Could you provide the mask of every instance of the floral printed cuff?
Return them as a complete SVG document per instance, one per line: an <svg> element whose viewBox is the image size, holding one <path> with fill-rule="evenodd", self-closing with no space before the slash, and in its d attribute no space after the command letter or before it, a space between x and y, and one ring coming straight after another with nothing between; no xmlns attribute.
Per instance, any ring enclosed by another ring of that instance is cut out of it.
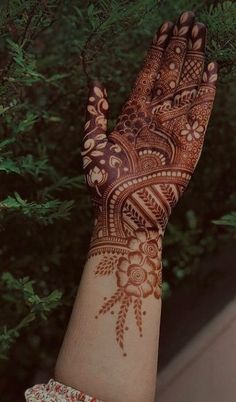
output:
<svg viewBox="0 0 236 402"><path fill-rule="evenodd" d="M25 391L25 397L27 402L102 402L102 401L88 395L84 393L69 386L60 383L52 379L51 378L47 384L37 384L30 388Z"/></svg>

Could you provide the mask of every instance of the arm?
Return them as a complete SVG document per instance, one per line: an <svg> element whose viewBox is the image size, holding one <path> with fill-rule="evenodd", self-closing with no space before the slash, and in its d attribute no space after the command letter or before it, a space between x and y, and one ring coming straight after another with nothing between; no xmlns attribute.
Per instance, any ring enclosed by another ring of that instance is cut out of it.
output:
<svg viewBox="0 0 236 402"><path fill-rule="evenodd" d="M187 186L200 156L214 98L217 69L215 62L204 67L205 37L206 29L201 23L195 23L193 13L183 13L175 26L169 22L163 24L153 42L130 97L124 107L113 132L108 134L106 128L106 116L108 108L105 89L97 82L91 87L87 110L88 114L82 153L87 182L90 189L95 211L94 229L89 253L70 321L55 369L56 380L93 395L105 402L150 402L154 400L158 354L158 346L161 305L161 259L162 241L170 213Z"/></svg>

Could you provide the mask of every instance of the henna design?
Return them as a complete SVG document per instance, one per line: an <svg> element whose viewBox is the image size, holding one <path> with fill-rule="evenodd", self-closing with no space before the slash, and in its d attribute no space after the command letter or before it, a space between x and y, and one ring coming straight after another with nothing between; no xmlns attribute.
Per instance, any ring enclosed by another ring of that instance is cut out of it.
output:
<svg viewBox="0 0 236 402"><path fill-rule="evenodd" d="M97 81L91 86L88 104L82 155L86 178L94 204L96 216L89 257L95 259L95 277L112 276L116 282L116 290L110 298L105 297L96 317L109 313L117 316L115 327L116 339L125 356L124 339L125 333L128 329L126 322L129 311L133 311L134 317L140 336L143 336L143 305L150 296L158 300L161 296L161 260L162 240L167 222L172 210L187 186L200 156L205 134L213 103L217 76L217 65L213 62L204 68L206 27L196 21L192 12L185 12L180 17L175 26L170 22L164 23L154 38L129 99L125 104L113 132L107 135L107 118L108 106L106 90Z"/></svg>
<svg viewBox="0 0 236 402"><path fill-rule="evenodd" d="M95 275L103 276L108 275L109 275L114 272L115 269L118 261L118 259L117 255L105 255L102 260L101 260L97 266L95 271Z"/></svg>
<svg viewBox="0 0 236 402"><path fill-rule="evenodd" d="M116 324L116 339L119 346L123 349L124 349L124 334L126 317L128 312L129 306L131 303L131 297L124 297L121 303L121 306L119 311L118 318ZM126 353L124 353L124 356L126 356Z"/></svg>
<svg viewBox="0 0 236 402"><path fill-rule="evenodd" d="M137 297L134 301L134 312L137 326L139 330L140 336L141 338L142 336L142 299L138 298Z"/></svg>
<svg viewBox="0 0 236 402"><path fill-rule="evenodd" d="M110 311L113 306L119 301L120 301L121 297L123 294L122 290L120 289L118 289L110 299L104 303L99 311L99 314L104 314L109 311ZM105 300L107 299L105 298L104 298ZM97 315L96 318L98 318Z"/></svg>

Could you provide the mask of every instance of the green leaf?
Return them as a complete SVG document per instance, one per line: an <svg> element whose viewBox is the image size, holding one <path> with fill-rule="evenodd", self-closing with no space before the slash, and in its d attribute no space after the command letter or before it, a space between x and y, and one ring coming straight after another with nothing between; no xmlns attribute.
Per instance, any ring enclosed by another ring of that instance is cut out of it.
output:
<svg viewBox="0 0 236 402"><path fill-rule="evenodd" d="M28 217L29 218L33 218L44 224L44 225L53 224L54 221L60 219L69 219L70 212L75 201L60 201L55 199L43 203L29 202L23 200L19 194L15 191L14 197L10 196L0 202L0 211L5 212L11 213L16 211Z"/></svg>
<svg viewBox="0 0 236 402"><path fill-rule="evenodd" d="M15 162L9 158L0 158L0 171L4 171L6 173L20 173L20 169L19 168Z"/></svg>
<svg viewBox="0 0 236 402"><path fill-rule="evenodd" d="M6 139L1 141L0 144L0 151L2 151L6 146L14 143L15 142L15 138L8 138Z"/></svg>
<svg viewBox="0 0 236 402"><path fill-rule="evenodd" d="M217 220L216 220L211 221L217 225L230 226L234 228L236 228L236 212L232 212L230 213L225 215L221 217L221 218Z"/></svg>
<svg viewBox="0 0 236 402"><path fill-rule="evenodd" d="M29 131L33 128L34 124L38 121L39 117L38 115L31 112L27 112L25 119L19 122L18 126L16 130L16 133L24 133Z"/></svg>

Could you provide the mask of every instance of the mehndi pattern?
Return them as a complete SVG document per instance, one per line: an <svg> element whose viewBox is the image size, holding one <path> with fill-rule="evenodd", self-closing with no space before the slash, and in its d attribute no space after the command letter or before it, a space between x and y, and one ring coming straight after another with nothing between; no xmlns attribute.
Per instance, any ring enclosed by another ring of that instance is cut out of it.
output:
<svg viewBox="0 0 236 402"><path fill-rule="evenodd" d="M117 343L126 355L124 341L127 314L132 309L140 336L143 336L143 303L146 298L153 297L157 299L161 298L161 258L162 240L169 216L188 184L200 156L206 130L214 99L217 76L217 66L213 62L204 67L205 38L206 32L205 25L195 22L193 12L184 12L174 26L169 22L164 23L155 37L136 81L129 99L124 106L113 132L107 133L107 117L108 105L106 91L98 81L92 85L89 96L82 155L87 183L91 191L96 217L89 258L96 258L95 277L113 276L116 283L116 290L111 297L104 296L104 300L96 314L96 318L109 312L116 316L115 330ZM113 310L117 307L117 313Z"/></svg>

